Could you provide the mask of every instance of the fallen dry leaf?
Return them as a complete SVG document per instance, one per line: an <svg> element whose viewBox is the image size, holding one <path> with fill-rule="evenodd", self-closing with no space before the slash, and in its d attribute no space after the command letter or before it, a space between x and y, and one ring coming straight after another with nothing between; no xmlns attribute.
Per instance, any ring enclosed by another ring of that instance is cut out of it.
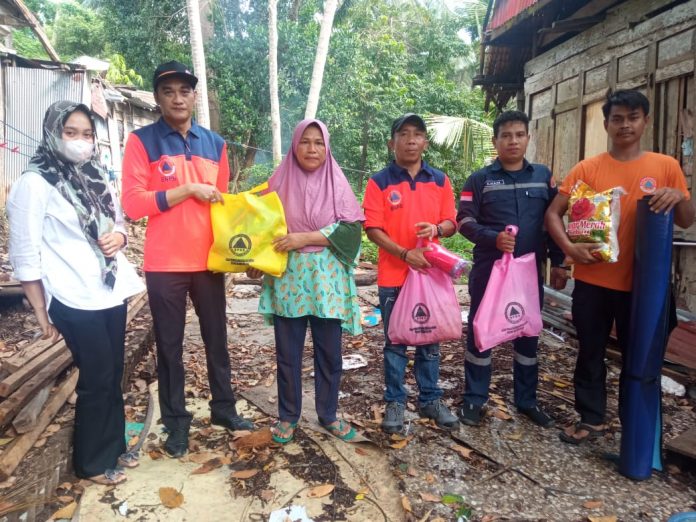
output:
<svg viewBox="0 0 696 522"><path fill-rule="evenodd" d="M74 500L75 499L71 496L67 495L62 495L57 497L58 502L63 503L68 503Z"/></svg>
<svg viewBox="0 0 696 522"><path fill-rule="evenodd" d="M159 460L163 458L164 456L162 452L158 450L152 450L148 452L149 457L153 460Z"/></svg>
<svg viewBox="0 0 696 522"><path fill-rule="evenodd" d="M583 506L587 509L597 509L603 506L603 501L599 500L589 500L585 502L584 502Z"/></svg>
<svg viewBox="0 0 696 522"><path fill-rule="evenodd" d="M324 485L317 486L313 488L308 492L307 496L311 498L320 498L328 495L334 490L335 486L332 484L322 484Z"/></svg>
<svg viewBox="0 0 696 522"><path fill-rule="evenodd" d="M409 440L408 438L397 442L390 444L390 447L394 449L402 449L408 444Z"/></svg>
<svg viewBox="0 0 696 522"><path fill-rule="evenodd" d="M418 476L418 472L414 467L410 466L409 465L406 471L406 472L409 476L416 477Z"/></svg>
<svg viewBox="0 0 696 522"><path fill-rule="evenodd" d="M224 457L217 457L207 461L197 468L191 473L192 475L203 474L207 473L215 469L221 468L224 463Z"/></svg>
<svg viewBox="0 0 696 522"><path fill-rule="evenodd" d="M374 403L371 407L371 411L372 411L375 422L380 423L382 422L383 418L382 410L380 405Z"/></svg>
<svg viewBox="0 0 696 522"><path fill-rule="evenodd" d="M441 498L440 496L425 492L419 492L419 494L422 500L428 502L440 502Z"/></svg>
<svg viewBox="0 0 696 522"><path fill-rule="evenodd" d="M359 447L355 447L355 453L362 456L367 456L370 454L367 451Z"/></svg>
<svg viewBox="0 0 696 522"><path fill-rule="evenodd" d="M514 432L506 434L505 437L509 440L513 440L518 441L516 440L521 440L523 435L522 432L516 431L518 432Z"/></svg>
<svg viewBox="0 0 696 522"><path fill-rule="evenodd" d="M170 487L160 487L159 490L159 496L161 501L164 506L171 509L180 507L184 503L184 498L182 494L174 488Z"/></svg>
<svg viewBox="0 0 696 522"><path fill-rule="evenodd" d="M66 519L72 519L73 516L77 507L77 503L73 500L71 503L61 508L51 515L51 520Z"/></svg>
<svg viewBox="0 0 696 522"><path fill-rule="evenodd" d="M488 411L490 411L492 416L501 420L511 420L512 418L509 414L505 412L498 408L494 408L494 409Z"/></svg>
<svg viewBox="0 0 696 522"><path fill-rule="evenodd" d="M412 511L412 509L410 501L407 496L402 496L401 499L402 506L405 511L410 512Z"/></svg>
<svg viewBox="0 0 696 522"><path fill-rule="evenodd" d="M614 514L609 516L605 516L591 517L593 516L588 517L588 521L591 522L617 522L617 518Z"/></svg>
<svg viewBox="0 0 696 522"><path fill-rule="evenodd" d="M238 479L243 480L251 478L257 474L260 470L256 468L242 470L234 471L231 476Z"/></svg>
<svg viewBox="0 0 696 522"><path fill-rule="evenodd" d="M49 434L53 434L57 432L61 429L61 425L59 424L50 424L50 425L46 427L44 433Z"/></svg>
<svg viewBox="0 0 696 522"><path fill-rule="evenodd" d="M469 459L467 458L471 458L471 454L473 453L473 450L457 444L453 444L450 448L459 454L464 458Z"/></svg>
<svg viewBox="0 0 696 522"><path fill-rule="evenodd" d="M260 491L259 495L262 500L266 502L269 502L273 500L275 494L273 490L267 489Z"/></svg>
<svg viewBox="0 0 696 522"><path fill-rule="evenodd" d="M247 435L234 440L234 444L237 449L256 449L265 447L273 444L272 435L269 427L253 432Z"/></svg>
<svg viewBox="0 0 696 522"><path fill-rule="evenodd" d="M210 460L220 456L221 455L211 452L201 452L199 453L190 453L181 460L185 462L188 461L197 464L202 464Z"/></svg>
<svg viewBox="0 0 696 522"><path fill-rule="evenodd" d="M13 440L15 440L12 438L0 438L0 446L3 446L7 444Z"/></svg>
<svg viewBox="0 0 696 522"><path fill-rule="evenodd" d="M61 483L57 488L57 489L61 489L69 491L71 488L72 490L73 484L70 482L63 482L65 483Z"/></svg>
<svg viewBox="0 0 696 522"><path fill-rule="evenodd" d="M435 478L433 474L431 473L427 473L424 478L425 478L426 483L431 484L435 482Z"/></svg>

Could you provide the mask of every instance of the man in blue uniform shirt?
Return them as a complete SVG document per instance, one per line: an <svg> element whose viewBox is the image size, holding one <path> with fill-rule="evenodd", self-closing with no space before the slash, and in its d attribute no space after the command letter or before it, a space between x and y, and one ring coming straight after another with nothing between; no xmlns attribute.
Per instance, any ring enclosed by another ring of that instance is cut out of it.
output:
<svg viewBox="0 0 696 522"><path fill-rule="evenodd" d="M529 163L525 158L529 138L527 114L517 111L506 111L495 120L493 141L498 157L492 164L472 174L467 180L460 196L457 223L459 232L475 244L474 263L469 278L469 291L471 299L466 345L464 402L458 413L460 420L467 425L478 425L481 420L483 408L488 399L491 376L491 350L479 352L475 345L473 321L484 294L494 262L506 252L514 253L515 258L534 251L537 259L541 306L543 302L542 261L546 259L547 237L543 229L545 211L557 193L556 185L549 167ZM538 374L537 351L538 337L520 337L513 342L514 403L519 411L541 427L551 427L554 421L538 407L536 393ZM564 256L557 246L548 240L549 252L552 263L552 286L563 289L567 275L566 269L560 267ZM520 227L516 237L504 230L507 224Z"/></svg>

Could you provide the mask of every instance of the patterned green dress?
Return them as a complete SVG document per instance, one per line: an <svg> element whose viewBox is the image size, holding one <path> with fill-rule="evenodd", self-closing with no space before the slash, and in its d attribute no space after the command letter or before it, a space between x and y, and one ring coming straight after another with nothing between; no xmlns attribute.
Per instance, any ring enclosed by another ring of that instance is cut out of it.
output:
<svg viewBox="0 0 696 522"><path fill-rule="evenodd" d="M273 325L273 314L289 318L296 318L310 315L315 317L341 320L343 330L354 335L362 332L356 287L353 276L353 270L359 258L360 249L361 223L350 223L338 222L327 226L319 231L328 239L330 245L319 252L289 252L287 269L281 277L264 276L262 291L258 311L263 314L267 325Z"/></svg>

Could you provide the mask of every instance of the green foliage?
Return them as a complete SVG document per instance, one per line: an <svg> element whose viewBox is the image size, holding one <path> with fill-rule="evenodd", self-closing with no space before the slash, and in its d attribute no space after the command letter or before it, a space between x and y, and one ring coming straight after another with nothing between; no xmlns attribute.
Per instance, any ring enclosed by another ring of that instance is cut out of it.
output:
<svg viewBox="0 0 696 522"><path fill-rule="evenodd" d="M69 60L81 55L104 56L107 42L105 35L104 20L94 11L74 1L57 4L54 23L50 26L53 36L53 43L62 60Z"/></svg>
<svg viewBox="0 0 696 522"><path fill-rule="evenodd" d="M124 57L117 53L113 53L109 59L110 65L106 75L106 79L113 84L118 85L131 85L141 87L143 86L143 78L132 69L128 68Z"/></svg>
<svg viewBox="0 0 696 522"><path fill-rule="evenodd" d="M360 257L362 261L371 263L376 264L378 259L378 249L377 245L368 239L364 231L363 230L361 241L361 253Z"/></svg>
<svg viewBox="0 0 696 522"><path fill-rule="evenodd" d="M474 244L459 233L455 233L454 235L448 238L444 238L440 241L444 247L464 258L471 261L473 257L473 250Z"/></svg>
<svg viewBox="0 0 696 522"><path fill-rule="evenodd" d="M12 48L21 56L29 58L47 60L49 57L38 38L34 34L30 28L21 28L12 31Z"/></svg>

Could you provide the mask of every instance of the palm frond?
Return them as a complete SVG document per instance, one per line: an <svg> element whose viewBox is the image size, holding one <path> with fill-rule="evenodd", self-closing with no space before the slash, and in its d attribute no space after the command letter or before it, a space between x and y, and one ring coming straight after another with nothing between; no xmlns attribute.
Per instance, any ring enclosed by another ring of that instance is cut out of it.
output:
<svg viewBox="0 0 696 522"><path fill-rule="evenodd" d="M496 155L492 142L493 131L492 127L482 122L466 117L457 117L441 115L432 115L425 118L429 130L430 140L433 144L450 149L461 150L464 161L465 169L470 170L476 165Z"/></svg>

